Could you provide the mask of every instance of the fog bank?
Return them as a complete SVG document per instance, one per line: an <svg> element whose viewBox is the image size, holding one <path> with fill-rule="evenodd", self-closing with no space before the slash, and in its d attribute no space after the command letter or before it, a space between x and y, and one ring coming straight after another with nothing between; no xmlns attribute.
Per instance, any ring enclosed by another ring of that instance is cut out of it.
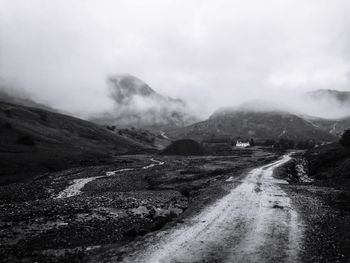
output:
<svg viewBox="0 0 350 263"><path fill-rule="evenodd" d="M176 98L184 99L204 118L220 107L239 105L246 100L259 99L271 100L275 103L287 104L296 109L305 111L309 114L335 117L344 114L344 110L331 103L327 108L304 102L298 95L308 91L323 88L349 91L350 83L350 15L350 2L346 0L285 0L212 1L194 0L189 1L151 0L147 1L79 0L66 1L24 0L0 0L0 78L10 84L10 90L20 89L38 101L83 117L113 109L113 101L109 98L106 80L108 76L118 73L128 73L138 77L159 93Z"/></svg>

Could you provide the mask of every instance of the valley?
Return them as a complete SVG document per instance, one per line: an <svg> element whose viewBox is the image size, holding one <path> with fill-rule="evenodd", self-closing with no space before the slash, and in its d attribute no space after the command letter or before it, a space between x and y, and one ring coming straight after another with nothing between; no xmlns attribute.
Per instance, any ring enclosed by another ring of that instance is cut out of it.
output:
<svg viewBox="0 0 350 263"><path fill-rule="evenodd" d="M0 244L1 262L230 262L236 260L240 262L348 262L350 241L346 234L350 225L349 147L338 143L340 131L347 126L347 119L329 120L272 109L257 111L243 107L217 110L209 119L185 126L179 125L128 127L114 125L114 121L108 120L101 125L56 112L44 107L37 108L0 101L0 158Z"/></svg>
<svg viewBox="0 0 350 263"><path fill-rule="evenodd" d="M243 172L254 166L262 165L277 158L279 154L258 149L243 155L239 153L229 156L182 157L138 155L116 157L112 164L69 169L40 176L28 182L12 184L0 187L1 233L0 237L2 261L34 260L40 262L77 262L85 259L111 245L120 246L146 234L161 228L170 221L180 224L184 218L196 213L228 192L232 185L238 185Z"/></svg>

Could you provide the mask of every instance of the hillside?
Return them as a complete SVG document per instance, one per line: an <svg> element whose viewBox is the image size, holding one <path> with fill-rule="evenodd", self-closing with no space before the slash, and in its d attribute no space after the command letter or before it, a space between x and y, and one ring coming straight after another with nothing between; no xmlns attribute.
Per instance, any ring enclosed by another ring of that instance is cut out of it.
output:
<svg viewBox="0 0 350 263"><path fill-rule="evenodd" d="M335 136L339 137L343 134L344 130L349 129L350 127L350 117L335 119L330 119L318 118L306 116L305 119L312 123L316 126L326 131Z"/></svg>
<svg viewBox="0 0 350 263"><path fill-rule="evenodd" d="M304 157L305 157L308 162L309 170L309 176L316 179L321 180L326 180L325 182L334 184L338 182L340 185L344 186L344 179L347 179L347 187L350 187L350 148L342 146L337 143L332 144L321 147L307 151Z"/></svg>
<svg viewBox="0 0 350 263"><path fill-rule="evenodd" d="M158 129L173 127L181 127L193 123L197 120L193 115L189 113L188 105L182 100L169 97L159 94L143 81L131 75L117 75L109 78L108 81L110 96L114 103L114 109L94 117L90 120L102 125L117 125L118 128L128 128L133 127L159 130Z"/></svg>
<svg viewBox="0 0 350 263"><path fill-rule="evenodd" d="M143 145L136 142L113 133L106 129L89 122L69 116L48 111L36 108L26 107L0 101L0 183L4 183L17 180L23 178L29 178L31 175L43 172L59 170L66 167L84 165L98 162L115 154L123 154L132 152L136 152L146 149Z"/></svg>
<svg viewBox="0 0 350 263"><path fill-rule="evenodd" d="M230 140L240 138L242 139L267 140L289 139L297 141L314 140L315 142L332 141L336 140L334 136L309 122L293 114L287 112L270 110L268 111L260 111L236 109L224 109L214 113L208 120L194 124L184 128L167 132L173 138L189 138L201 141L204 140Z"/></svg>
<svg viewBox="0 0 350 263"><path fill-rule="evenodd" d="M132 128L117 129L116 126L106 126L106 128L123 137L144 145L146 147L151 148L155 150L161 150L163 149L171 143L170 139L161 131L152 131L140 128L136 128L132 127Z"/></svg>

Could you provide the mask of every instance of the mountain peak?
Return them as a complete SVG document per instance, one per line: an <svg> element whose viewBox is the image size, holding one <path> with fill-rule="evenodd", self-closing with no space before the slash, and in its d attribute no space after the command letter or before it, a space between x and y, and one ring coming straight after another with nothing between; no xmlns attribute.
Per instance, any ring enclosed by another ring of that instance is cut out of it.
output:
<svg viewBox="0 0 350 263"><path fill-rule="evenodd" d="M117 74L108 78L109 89L111 98L114 102L114 107L113 111L106 112L93 120L101 124L116 125L119 127L141 127L152 128L182 126L190 124L196 121L198 119L191 114L187 104L182 100L169 97L158 93L154 90L145 82L132 75L126 74Z"/></svg>
<svg viewBox="0 0 350 263"><path fill-rule="evenodd" d="M147 84L141 80L134 76L127 74L117 74L108 78L108 85L109 83L111 97L119 104L126 104L130 102L134 96L149 97L153 96L157 96L157 93Z"/></svg>

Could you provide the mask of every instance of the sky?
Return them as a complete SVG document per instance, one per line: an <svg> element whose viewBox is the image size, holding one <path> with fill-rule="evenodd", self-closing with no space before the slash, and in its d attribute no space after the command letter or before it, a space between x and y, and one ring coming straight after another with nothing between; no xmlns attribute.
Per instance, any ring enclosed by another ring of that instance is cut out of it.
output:
<svg viewBox="0 0 350 263"><path fill-rule="evenodd" d="M187 100L198 114L205 116L220 107L233 106L251 99L271 99L281 103L294 101L296 107L302 107L294 96L307 91L324 88L350 91L350 1L342 0L171 0L0 0L0 80L12 89L23 90L35 99L80 116L85 116L110 109L113 103L108 95L106 80L110 75L126 73L134 75L149 84L153 89L162 94Z"/></svg>

